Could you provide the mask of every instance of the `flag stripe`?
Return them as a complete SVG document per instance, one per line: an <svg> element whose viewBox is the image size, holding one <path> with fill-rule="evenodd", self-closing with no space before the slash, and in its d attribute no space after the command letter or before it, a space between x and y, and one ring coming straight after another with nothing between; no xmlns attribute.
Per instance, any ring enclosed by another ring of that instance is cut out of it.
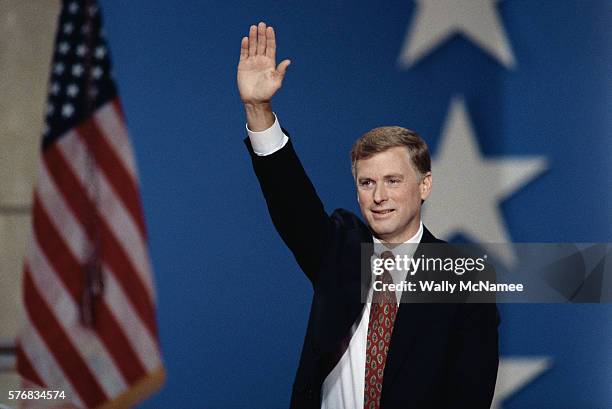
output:
<svg viewBox="0 0 612 409"><path fill-rule="evenodd" d="M114 98L112 101L99 108L94 117L99 128L105 137L110 146L123 164L131 177L131 182L134 186L138 187L138 176L131 144L123 119L120 104L118 98Z"/></svg>
<svg viewBox="0 0 612 409"><path fill-rule="evenodd" d="M16 352L17 371L20 373L23 378L36 384L46 388L47 386L45 382L40 378L37 372L33 367L29 359L25 353L23 349L23 342L17 343Z"/></svg>
<svg viewBox="0 0 612 409"><path fill-rule="evenodd" d="M159 349L156 338L154 336L134 312L129 300L116 280L113 274L109 273L106 267L104 270L108 277L105 287L105 299L109 308L117 318L122 330L129 342L133 347L138 358L147 371L151 371L159 367L161 363Z"/></svg>
<svg viewBox="0 0 612 409"><path fill-rule="evenodd" d="M113 234L109 232L105 219L99 217L100 240L105 244L102 250L102 258L107 263L112 271L122 271L122 274L116 274L116 279L127 294L137 294L141 296L130 296L130 301L141 319L152 334L156 334L156 326L153 314L153 306L148 296L148 292L143 285L138 276L133 270L132 264L127 258L123 249L116 243ZM44 152L44 160L51 176L64 197L72 198L68 203L73 213L83 226L87 226L92 214L93 204L88 197L80 183L75 176L59 150L56 143Z"/></svg>
<svg viewBox="0 0 612 409"><path fill-rule="evenodd" d="M39 176L40 183L45 186L45 194L36 194L35 199L35 206L42 202L43 208L48 209L45 214L38 214L38 208L34 209L38 216L37 223L45 224L47 215L54 228L45 237L49 237L55 245L63 245L57 251L72 255L74 259L70 259L70 264L64 264L62 282L76 284L80 273L83 269L87 256L86 252L80 251L82 247L81 243L88 241L81 227L72 215L60 194L57 190L54 181L49 177L44 160L40 167ZM135 354L128 340L119 327L116 317L129 312L120 310L121 314L113 315L108 308L108 303L106 299L100 311L100 319L96 326L96 330L121 368L122 374L131 382L137 380L145 372L140 364L131 354ZM76 320L76 305L80 291L78 284L70 287L71 295L65 294L66 299L73 299L74 315ZM36 245L38 238L34 238L32 246L36 249L30 256L31 265L41 251ZM53 287L57 278L54 274L49 274L49 286ZM119 391L107 391L111 397L121 392ZM43 266L43 271L51 271L50 267ZM92 339L91 343L95 345L97 339ZM67 274L72 270L74 274ZM61 316L58 311L56 315Z"/></svg>
<svg viewBox="0 0 612 409"><path fill-rule="evenodd" d="M49 173L46 160L40 162L38 176L38 185L35 192L36 200L40 200L52 219L56 228L70 247L72 255L78 260L79 264L84 265L87 261L92 249L91 237L93 233L87 234L84 229L75 219L68 205L68 201L63 198L58 189L55 182Z"/></svg>
<svg viewBox="0 0 612 409"><path fill-rule="evenodd" d="M142 377L146 372L138 357L129 341L121 330L117 322L109 310L105 301L101 313L98 320L95 325L99 335L106 343L115 361L120 367L122 373L130 384Z"/></svg>
<svg viewBox="0 0 612 409"><path fill-rule="evenodd" d="M75 391L72 384L68 380L63 370L58 363L54 356L49 350L43 340L43 337L32 323L31 317L26 309L25 322L23 330L20 336L20 345L24 355L30 363L41 380L40 385L57 390L65 392L67 399L71 400L79 407L85 407L80 397ZM28 271L24 271L24 283L27 272ZM29 299L29 295L25 299Z"/></svg>
<svg viewBox="0 0 612 409"><path fill-rule="evenodd" d="M95 158L95 163L104 173L108 181L116 193L123 206L127 209L131 217L136 223L141 239L144 239L146 235L140 200L136 186L131 175L126 169L124 165L113 151L107 140L106 136L101 131L94 119L90 118L82 123L75 130ZM106 106L110 106L109 102Z"/></svg>
<svg viewBox="0 0 612 409"><path fill-rule="evenodd" d="M133 345L134 351L141 363L149 371L157 368L160 364L158 348L154 337L136 314L128 299L115 279L115 274L109 271L109 268L105 262L102 267L104 275L107 279L104 294L105 308L109 308L112 314L131 345ZM38 196L58 232L79 264L84 266L88 252L89 240L81 225L75 218L64 199L58 191L55 183L49 175L44 160L39 168L39 186L44 186L44 191L39 192Z"/></svg>
<svg viewBox="0 0 612 409"><path fill-rule="evenodd" d="M49 312L48 307L34 286L27 266L24 276L24 290L30 295L25 301L25 306L34 326L43 336L43 340L51 353L76 391L82 398L87 406L94 406L105 401L106 397L92 373L82 360L73 345L71 340L61 328L55 316Z"/></svg>
<svg viewBox="0 0 612 409"><path fill-rule="evenodd" d="M96 334L79 325L79 316L78 307L66 289L61 285L56 273L50 265L34 239L28 259L30 276L41 297L49 307L50 312L54 314L66 335L72 340L75 348L79 353L80 357L95 377L99 380L99 384L107 396L116 396L127 386L123 377L119 372L109 353Z"/></svg>
<svg viewBox="0 0 612 409"><path fill-rule="evenodd" d="M37 237L32 240L40 240L40 248L50 262L49 271L55 270L57 276L67 288L74 302L78 303L82 288L82 277L83 267L79 265L52 224L35 194L33 213L35 218L34 229ZM94 328L102 340L126 379L131 382L143 375L144 369L134 355L132 347L119 329L117 324L104 303L102 303L99 313L99 320ZM52 254L62 254L61 263L52 258ZM34 242L31 246L37 246Z"/></svg>
<svg viewBox="0 0 612 409"><path fill-rule="evenodd" d="M99 171L89 160L89 150L75 132L69 132L56 144L64 158L64 162L76 177L79 185L84 188L91 187L84 190L90 201L94 201L99 204L99 210L119 247L125 250L124 256L129 260L131 269L135 271L150 295L150 301L154 301L155 297L150 270L150 265L144 238L140 233L136 224L131 216L115 193L104 173ZM95 185L96 191L91 191Z"/></svg>

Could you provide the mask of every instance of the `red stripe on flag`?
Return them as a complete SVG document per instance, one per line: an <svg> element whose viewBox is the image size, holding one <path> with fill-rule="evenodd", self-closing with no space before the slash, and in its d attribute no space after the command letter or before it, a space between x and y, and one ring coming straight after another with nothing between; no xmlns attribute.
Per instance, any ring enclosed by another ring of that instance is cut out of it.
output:
<svg viewBox="0 0 612 409"><path fill-rule="evenodd" d="M38 242L40 248L49 262L56 272L77 305L84 288L84 269L72 255L70 250L52 223L42 205L37 193L35 193L32 206L34 239Z"/></svg>
<svg viewBox="0 0 612 409"><path fill-rule="evenodd" d="M133 347L115 320L107 305L103 304L98 318L95 323L95 328L100 337L103 341L114 361L129 384L132 384L145 375L146 371L139 359Z"/></svg>
<svg viewBox="0 0 612 409"><path fill-rule="evenodd" d="M43 159L51 176L55 180L57 188L65 199L69 198L66 202L79 222L84 226L89 237L92 242L95 236L91 220L95 215L98 220L100 248L102 261L107 262L117 280L128 297L138 315L150 331L152 336L156 336L157 332L156 323L154 315L154 306L145 287L131 262L109 228L107 222L99 213L87 196L85 191L58 149L57 145L53 145L44 151Z"/></svg>
<svg viewBox="0 0 612 409"><path fill-rule="evenodd" d="M32 382L44 388L47 387L46 383L41 379L36 371L31 364L29 359L21 347L20 343L18 343L16 349L16 367L17 371L22 377L28 381Z"/></svg>
<svg viewBox="0 0 612 409"><path fill-rule="evenodd" d="M104 173L120 199L136 223L143 240L146 238L146 231L140 199L137 186L134 184L132 176L125 167L123 163L110 146L103 133L92 117L82 122L75 130L81 139L93 154L97 165Z"/></svg>
<svg viewBox="0 0 612 409"><path fill-rule="evenodd" d="M72 255L68 247L51 222L41 205L37 195L34 198L33 212L35 220L33 227L38 241L42 250L59 277L70 293L74 302L78 305L80 301L80 297L83 286L84 269ZM146 373L132 346L128 340L105 303L102 303L98 318L95 323L94 329L110 354L115 364L129 383L134 382ZM62 261L58 262L57 254L62 254Z"/></svg>
<svg viewBox="0 0 612 409"><path fill-rule="evenodd" d="M93 375L81 358L79 354L55 317L49 310L45 302L31 280L29 268L26 266L24 273L25 306L32 323L41 335L43 341L58 363L71 384L88 407L92 407L106 401L106 397Z"/></svg>

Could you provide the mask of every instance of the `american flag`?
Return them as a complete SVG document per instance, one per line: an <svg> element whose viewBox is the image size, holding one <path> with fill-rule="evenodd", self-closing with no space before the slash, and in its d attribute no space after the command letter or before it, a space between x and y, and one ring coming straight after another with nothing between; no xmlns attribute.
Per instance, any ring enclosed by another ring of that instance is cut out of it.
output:
<svg viewBox="0 0 612 409"><path fill-rule="evenodd" d="M155 311L156 297L147 247L145 226L139 195L138 175L116 87L112 78L109 52L101 23L101 12L95 1L63 0L59 19L52 63L39 173L33 199L32 230L23 276L25 322L17 341L17 369L22 377L44 388L65 392L66 399L80 407L129 407L159 388L165 377L158 340Z"/></svg>

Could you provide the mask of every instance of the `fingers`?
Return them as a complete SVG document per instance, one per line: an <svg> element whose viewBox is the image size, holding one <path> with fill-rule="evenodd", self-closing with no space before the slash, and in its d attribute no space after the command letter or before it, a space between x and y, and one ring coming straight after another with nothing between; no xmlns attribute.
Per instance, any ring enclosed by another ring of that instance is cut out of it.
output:
<svg viewBox="0 0 612 409"><path fill-rule="evenodd" d="M266 25L263 21L258 24L257 45L257 55L265 55L266 45Z"/></svg>
<svg viewBox="0 0 612 409"><path fill-rule="evenodd" d="M266 55L274 60L275 59L276 49L275 33L273 28L270 25L268 28L267 26L266 37L266 52L265 50Z"/></svg>
<svg viewBox="0 0 612 409"><path fill-rule="evenodd" d="M253 25L250 28L249 32L248 45L248 57L255 56L257 48L257 30L258 32L257 26Z"/></svg>
<svg viewBox="0 0 612 409"><path fill-rule="evenodd" d="M285 59L287 60L284 60L279 64L277 68L277 72L282 76L280 77L284 77L285 74L288 66L292 63L291 62L289 59Z"/></svg>
<svg viewBox="0 0 612 409"><path fill-rule="evenodd" d="M240 57L240 62L248 57L249 49L249 38L247 37L243 37L241 42Z"/></svg>
<svg viewBox="0 0 612 409"><path fill-rule="evenodd" d="M241 45L241 60L247 57L259 55L264 55L273 59L275 58L276 50L276 43L274 29L270 26L269 28L265 22L260 22L257 26L253 25L250 28L248 37L243 37Z"/></svg>

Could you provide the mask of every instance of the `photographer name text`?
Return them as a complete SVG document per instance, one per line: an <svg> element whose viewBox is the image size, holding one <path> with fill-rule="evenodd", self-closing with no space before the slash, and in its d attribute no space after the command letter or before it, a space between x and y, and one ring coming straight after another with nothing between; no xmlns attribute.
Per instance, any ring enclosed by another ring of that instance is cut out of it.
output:
<svg viewBox="0 0 612 409"><path fill-rule="evenodd" d="M392 283L384 283L376 280L373 284L373 291L396 291L445 293L454 294L456 291L461 292L524 292L524 285L520 283L496 283L488 281L463 281L458 283L454 283L449 281L443 281L425 280L416 282L402 281L396 284Z"/></svg>

